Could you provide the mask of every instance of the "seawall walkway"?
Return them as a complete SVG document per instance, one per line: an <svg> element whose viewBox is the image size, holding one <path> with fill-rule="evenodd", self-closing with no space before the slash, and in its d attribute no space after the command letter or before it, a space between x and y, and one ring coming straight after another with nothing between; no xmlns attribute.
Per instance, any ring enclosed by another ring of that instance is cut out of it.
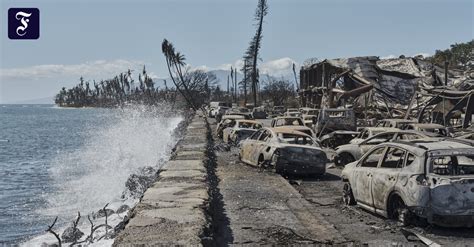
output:
<svg viewBox="0 0 474 247"><path fill-rule="evenodd" d="M175 155L163 168L156 182L147 190L139 203L129 214L130 220L123 231L115 239L114 246L151 246L174 245L211 246L253 244L287 245L298 244L326 244L343 243L345 240L335 228L325 220L318 210L307 201L280 175L269 172L263 172L237 161L236 155L231 152L221 152L215 153L213 149L215 136L210 132L215 126L214 120L210 119L210 123L198 113L187 127L184 138L178 143Z"/></svg>

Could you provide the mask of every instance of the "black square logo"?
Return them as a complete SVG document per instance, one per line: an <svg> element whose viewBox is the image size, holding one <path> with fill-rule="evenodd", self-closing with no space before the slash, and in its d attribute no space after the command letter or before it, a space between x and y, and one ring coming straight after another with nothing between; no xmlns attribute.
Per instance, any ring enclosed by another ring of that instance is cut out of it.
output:
<svg viewBox="0 0 474 247"><path fill-rule="evenodd" d="M38 39L40 35L40 14L38 8L10 8L8 11L8 37L11 39Z"/></svg>

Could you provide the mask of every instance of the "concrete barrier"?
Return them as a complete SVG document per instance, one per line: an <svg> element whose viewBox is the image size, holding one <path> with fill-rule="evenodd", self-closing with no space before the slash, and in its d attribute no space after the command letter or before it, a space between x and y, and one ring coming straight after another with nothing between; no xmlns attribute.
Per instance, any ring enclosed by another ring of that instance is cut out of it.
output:
<svg viewBox="0 0 474 247"><path fill-rule="evenodd" d="M208 142L207 138L208 130L205 119L196 114L187 128L183 139L178 143L175 154L171 160L163 167L156 182L151 187L147 189L137 206L129 213L130 219L124 230L119 233L114 242L113 246L131 246L184 245L201 245L210 224L206 212L209 205L209 200L206 164L207 160L206 153Z"/></svg>

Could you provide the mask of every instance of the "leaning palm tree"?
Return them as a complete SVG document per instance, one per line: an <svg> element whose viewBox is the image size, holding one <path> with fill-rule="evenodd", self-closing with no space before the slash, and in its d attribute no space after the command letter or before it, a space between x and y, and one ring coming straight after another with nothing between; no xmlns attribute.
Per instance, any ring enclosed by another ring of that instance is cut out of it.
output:
<svg viewBox="0 0 474 247"><path fill-rule="evenodd" d="M165 57L168 71L173 82L176 88L183 97L187 102L194 110L198 110L197 109L192 100L191 95L187 86L185 82L183 74L182 69L185 65L185 56L180 53L175 51L173 44L168 41L165 38L162 43L162 51ZM174 74L178 76L178 78L175 78Z"/></svg>

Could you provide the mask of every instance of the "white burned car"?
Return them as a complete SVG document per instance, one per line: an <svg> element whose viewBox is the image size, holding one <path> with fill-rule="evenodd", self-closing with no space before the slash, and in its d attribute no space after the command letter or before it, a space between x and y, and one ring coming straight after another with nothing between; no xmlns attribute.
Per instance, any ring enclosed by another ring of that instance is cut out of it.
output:
<svg viewBox="0 0 474 247"><path fill-rule="evenodd" d="M289 128L279 128L263 128L255 133L247 139L241 142L241 146L239 156L242 161L248 164L262 167L268 165L274 167L277 173L300 175L316 175L325 174L327 159L325 152L321 150L315 140L310 136L302 132L293 130Z"/></svg>
<svg viewBox="0 0 474 247"><path fill-rule="evenodd" d="M216 127L216 135L220 138L222 138L224 129L234 125L237 120L241 120L245 119L245 116L241 115L224 115Z"/></svg>
<svg viewBox="0 0 474 247"><path fill-rule="evenodd" d="M470 227L474 226L474 148L470 143L453 139L437 141L419 139L419 140L390 142L378 145L365 154L361 159L347 165L342 172L342 178L344 182L343 193L343 201L348 205L357 204L368 210L386 217L397 219L406 225L417 216L433 224L456 227L465 226Z"/></svg>
<svg viewBox="0 0 474 247"><path fill-rule="evenodd" d="M282 127L302 132L309 135L314 138L315 134L313 130L305 125L302 118L298 117L291 117L285 116L283 117L277 117L273 119L271 123L271 127Z"/></svg>
<svg viewBox="0 0 474 247"><path fill-rule="evenodd" d="M235 121L233 126L227 127L227 128L223 130L223 141L226 143L231 143L238 144L240 141L245 139L249 137L254 133L263 127L262 123L259 122L254 120L250 120L240 119L242 120L237 120Z"/></svg>
<svg viewBox="0 0 474 247"><path fill-rule="evenodd" d="M420 139L433 138L428 133L424 133L416 131L400 130L394 131L388 131L376 134L371 137L364 140L358 143L353 144L353 143L342 145L336 148L336 156L334 161L337 166L344 166L347 164L359 159L364 154L376 145L387 142L397 140L407 140Z"/></svg>
<svg viewBox="0 0 474 247"><path fill-rule="evenodd" d="M389 127L364 127L359 130L360 133L355 137L355 138L350 141L350 144L356 144L360 143L365 140L377 134L386 132L391 131L396 131L401 129Z"/></svg>

